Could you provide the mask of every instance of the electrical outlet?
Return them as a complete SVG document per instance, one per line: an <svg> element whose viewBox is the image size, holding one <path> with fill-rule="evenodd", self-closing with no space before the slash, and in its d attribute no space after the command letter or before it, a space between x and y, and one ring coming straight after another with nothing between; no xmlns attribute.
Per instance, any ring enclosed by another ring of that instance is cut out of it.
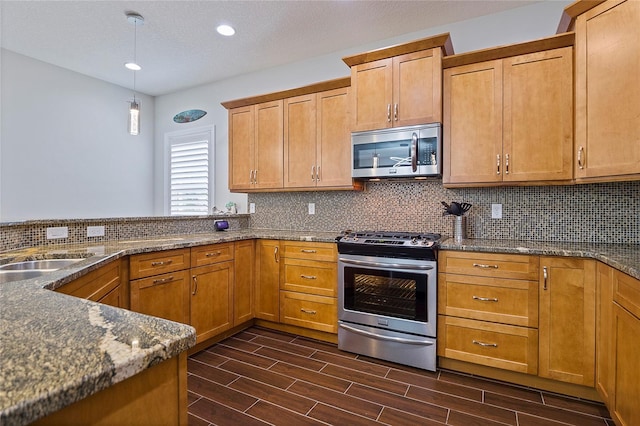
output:
<svg viewBox="0 0 640 426"><path fill-rule="evenodd" d="M62 227L48 227L46 230L46 235L47 239L55 239L68 238L68 227L64 226Z"/></svg>
<svg viewBox="0 0 640 426"><path fill-rule="evenodd" d="M502 219L502 204L491 204L491 209L492 219Z"/></svg>
<svg viewBox="0 0 640 426"><path fill-rule="evenodd" d="M104 236L105 234L105 227L103 226L87 226L87 237L97 237Z"/></svg>
<svg viewBox="0 0 640 426"><path fill-rule="evenodd" d="M249 213L251 214L255 213L255 209L256 209L255 203L250 203L249 206Z"/></svg>
<svg viewBox="0 0 640 426"><path fill-rule="evenodd" d="M315 203L309 203L308 206L308 214L310 215L314 215L315 213Z"/></svg>

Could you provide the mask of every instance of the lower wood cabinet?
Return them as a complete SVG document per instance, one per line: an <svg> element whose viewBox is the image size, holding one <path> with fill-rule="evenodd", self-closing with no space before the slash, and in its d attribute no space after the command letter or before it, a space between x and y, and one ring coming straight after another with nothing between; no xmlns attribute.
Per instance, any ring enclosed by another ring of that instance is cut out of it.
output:
<svg viewBox="0 0 640 426"><path fill-rule="evenodd" d="M255 303L255 316L256 318L274 322L279 322L280 316L279 298L280 280L280 242L277 240L257 240L256 244L255 293L254 297Z"/></svg>
<svg viewBox="0 0 640 426"><path fill-rule="evenodd" d="M234 256L233 317L233 322L234 326L241 324L254 318L254 284L255 274L254 270L255 254L255 240L235 241Z"/></svg>
<svg viewBox="0 0 640 426"><path fill-rule="evenodd" d="M127 265L125 260L120 259L112 262L77 279L55 290L58 292L86 299L121 308L129 308L129 292L127 272Z"/></svg>
<svg viewBox="0 0 640 426"><path fill-rule="evenodd" d="M539 363L539 376L591 387L595 386L595 296L596 264L594 260L559 257L540 257L541 276L540 280Z"/></svg>
<svg viewBox="0 0 640 426"><path fill-rule="evenodd" d="M131 310L137 312L187 324L189 323L190 287L191 281L188 268L187 269L130 281Z"/></svg>
<svg viewBox="0 0 640 426"><path fill-rule="evenodd" d="M604 403L609 405L612 399L611 393L613 388L613 382L612 365L614 353L612 344L613 316L613 299L614 269L598 262L596 276L596 367L595 386Z"/></svg>
<svg viewBox="0 0 640 426"><path fill-rule="evenodd" d="M280 321L285 324L288 324L330 333L337 333L337 306L335 298L288 291L280 291Z"/></svg>
<svg viewBox="0 0 640 426"><path fill-rule="evenodd" d="M191 269L190 316L189 324L195 328L197 341L199 343L227 330L233 326L233 298L234 276L234 261L225 261L206 266L202 266Z"/></svg>

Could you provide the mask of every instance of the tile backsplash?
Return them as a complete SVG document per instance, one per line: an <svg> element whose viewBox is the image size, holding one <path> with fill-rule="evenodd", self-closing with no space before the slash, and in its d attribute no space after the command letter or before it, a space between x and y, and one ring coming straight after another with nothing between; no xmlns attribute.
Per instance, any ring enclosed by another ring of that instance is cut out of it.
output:
<svg viewBox="0 0 640 426"><path fill-rule="evenodd" d="M272 193L249 193L249 202L256 204L256 212L250 215L250 227L268 229L341 231L345 229L394 230L421 232L436 232L452 236L453 220L451 216L442 216L443 208L441 201L459 201L473 204L467 219L467 238L508 239L542 241L640 244L640 182L628 182L557 186L468 188L444 189L441 180L423 181L403 181L369 182L363 192L342 191ZM502 219L491 219L491 203L502 204ZM308 203L315 203L315 215L308 215Z"/></svg>

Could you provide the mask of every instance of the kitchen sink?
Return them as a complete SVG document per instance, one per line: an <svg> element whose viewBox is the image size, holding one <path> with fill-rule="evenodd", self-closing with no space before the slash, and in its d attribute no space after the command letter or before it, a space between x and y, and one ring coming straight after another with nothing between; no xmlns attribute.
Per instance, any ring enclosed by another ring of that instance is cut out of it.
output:
<svg viewBox="0 0 640 426"><path fill-rule="evenodd" d="M16 281L24 280L41 276L47 272L47 270L0 270L0 284Z"/></svg>
<svg viewBox="0 0 640 426"><path fill-rule="evenodd" d="M47 259L43 260L26 261L11 263L0 266L0 271L17 271L40 270L48 271L60 269L71 265L84 259Z"/></svg>

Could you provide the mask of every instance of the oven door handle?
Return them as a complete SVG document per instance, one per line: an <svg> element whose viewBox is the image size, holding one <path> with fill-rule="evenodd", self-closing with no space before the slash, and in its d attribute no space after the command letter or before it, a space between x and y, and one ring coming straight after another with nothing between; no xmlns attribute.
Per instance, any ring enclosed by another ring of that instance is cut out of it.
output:
<svg viewBox="0 0 640 426"><path fill-rule="evenodd" d="M340 323L339 327L351 332L369 337L380 340L390 341L398 343L407 344L427 346L431 346L435 344L435 342L431 340L418 340L401 338L397 337L385 336L379 335L374 333L359 329Z"/></svg>
<svg viewBox="0 0 640 426"><path fill-rule="evenodd" d="M379 262L372 262L362 261L342 258L338 258L340 262L362 266L378 267L387 268L401 269L412 270L431 270L435 268L433 266L425 265L409 265L393 263Z"/></svg>

